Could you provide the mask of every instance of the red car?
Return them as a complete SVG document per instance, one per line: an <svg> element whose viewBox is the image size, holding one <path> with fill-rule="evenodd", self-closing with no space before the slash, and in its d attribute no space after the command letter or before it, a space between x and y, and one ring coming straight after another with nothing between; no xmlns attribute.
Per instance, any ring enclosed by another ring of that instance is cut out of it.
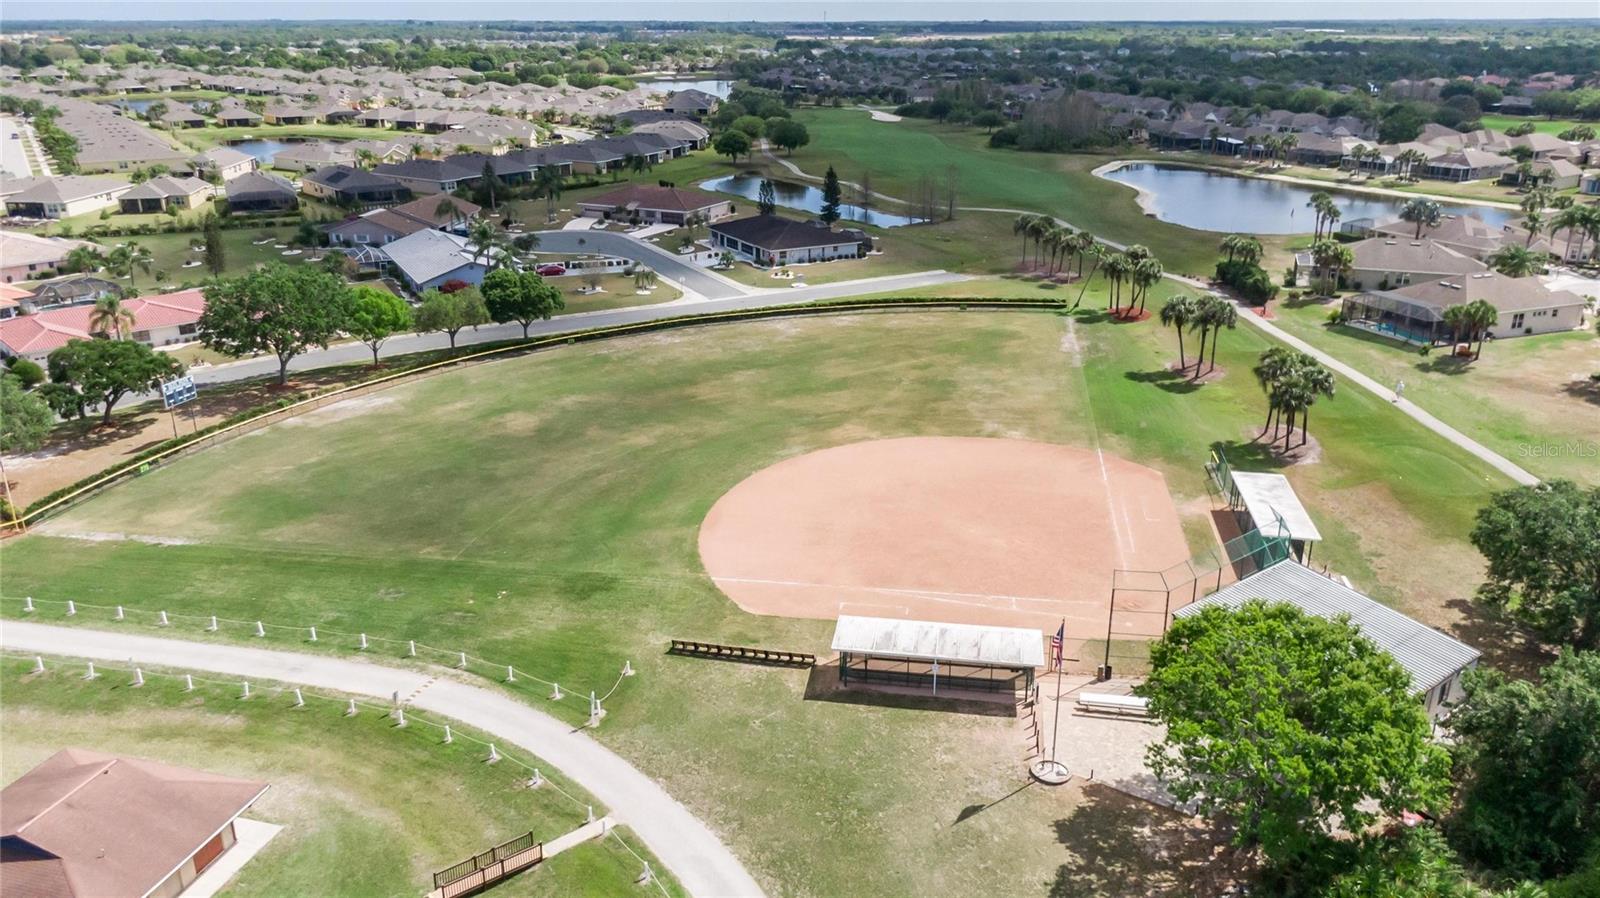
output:
<svg viewBox="0 0 1600 898"><path fill-rule="evenodd" d="M557 263L549 263L538 265L535 270L538 275L543 276L556 276L565 274L566 270L564 265Z"/></svg>

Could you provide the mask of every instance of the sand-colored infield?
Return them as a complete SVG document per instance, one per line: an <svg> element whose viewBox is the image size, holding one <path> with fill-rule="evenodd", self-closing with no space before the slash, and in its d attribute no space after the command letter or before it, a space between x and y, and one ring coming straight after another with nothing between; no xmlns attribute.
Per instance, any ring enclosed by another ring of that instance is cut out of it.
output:
<svg viewBox="0 0 1600 898"><path fill-rule="evenodd" d="M782 461L748 477L719 499L702 524L698 548L709 576L743 609L756 613L831 620L841 613L1031 627L1053 633L1063 616L1073 639L1104 637L1112 571L1118 568L1164 570L1190 557L1178 516L1161 472L1095 451L1032 441L978 438L917 437L866 442L826 449Z"/></svg>

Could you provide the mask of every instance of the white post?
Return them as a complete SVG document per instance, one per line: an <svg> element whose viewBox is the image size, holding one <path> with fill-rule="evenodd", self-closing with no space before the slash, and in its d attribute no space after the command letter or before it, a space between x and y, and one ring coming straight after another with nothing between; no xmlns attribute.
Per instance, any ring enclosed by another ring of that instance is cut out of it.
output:
<svg viewBox="0 0 1600 898"><path fill-rule="evenodd" d="M644 864L643 870L639 877L636 881L640 884L650 884L653 880L653 873L649 863L646 861Z"/></svg>
<svg viewBox="0 0 1600 898"><path fill-rule="evenodd" d="M397 707L401 704L399 691L397 690L392 693L391 705Z"/></svg>
<svg viewBox="0 0 1600 898"><path fill-rule="evenodd" d="M263 623L257 620L256 625L256 635L258 638L265 637L266 633L265 632Z"/></svg>
<svg viewBox="0 0 1600 898"><path fill-rule="evenodd" d="M528 782L529 788L537 788L543 784L543 779L539 769L535 768L532 776Z"/></svg>
<svg viewBox="0 0 1600 898"><path fill-rule="evenodd" d="M159 625L164 627L170 625L167 611L163 610L160 613Z"/></svg>
<svg viewBox="0 0 1600 898"><path fill-rule="evenodd" d="M636 672L634 670L631 666L631 660L625 662L625 664L621 674L625 677L630 677L634 676Z"/></svg>
<svg viewBox="0 0 1600 898"><path fill-rule="evenodd" d="M557 701L562 700L564 696L559 686L559 683L556 683L550 698Z"/></svg>
<svg viewBox="0 0 1600 898"><path fill-rule="evenodd" d="M294 707L303 707L305 704L302 693L300 688L294 688L295 702Z"/></svg>
<svg viewBox="0 0 1600 898"><path fill-rule="evenodd" d="M250 685L248 681L243 681L243 689L241 697L243 699L247 699L251 696L250 689Z"/></svg>
<svg viewBox="0 0 1600 898"><path fill-rule="evenodd" d="M75 616L77 612L76 611L75 602L72 600L67 600L67 616Z"/></svg>
<svg viewBox="0 0 1600 898"><path fill-rule="evenodd" d="M91 661L87 663L87 671L84 679L88 680L92 680L96 678L96 675L93 662Z"/></svg>
<svg viewBox="0 0 1600 898"><path fill-rule="evenodd" d="M416 657L417 653L416 648L416 644L414 640L408 640L408 655L411 657Z"/></svg>
<svg viewBox="0 0 1600 898"><path fill-rule="evenodd" d="M587 814L586 823L593 823L595 819L592 805L587 805Z"/></svg>
<svg viewBox="0 0 1600 898"><path fill-rule="evenodd" d="M33 612L36 610L34 606L32 596L25 596L25 612Z"/></svg>
<svg viewBox="0 0 1600 898"><path fill-rule="evenodd" d="M489 752L488 763L493 764L499 762L501 759L496 747L494 743L490 743Z"/></svg>
<svg viewBox="0 0 1600 898"><path fill-rule="evenodd" d="M516 680L514 673L514 667L508 664L506 682L515 682Z"/></svg>
<svg viewBox="0 0 1600 898"><path fill-rule="evenodd" d="M310 641L315 642L317 641L316 629L314 626L309 628L310 632Z"/></svg>
<svg viewBox="0 0 1600 898"><path fill-rule="evenodd" d="M467 658L465 652L459 652L458 669L465 669L467 666Z"/></svg>
<svg viewBox="0 0 1600 898"><path fill-rule="evenodd" d="M135 678L132 685L135 687L142 687L144 684L144 678L141 669L136 667L134 672L135 674Z"/></svg>
<svg viewBox="0 0 1600 898"><path fill-rule="evenodd" d="M445 725L444 730L445 728L444 744L450 744L453 742L453 736L449 725Z"/></svg>
<svg viewBox="0 0 1600 898"><path fill-rule="evenodd" d="M41 656L35 656L35 664L33 670L34 673L41 673L45 671L45 666Z"/></svg>
<svg viewBox="0 0 1600 898"><path fill-rule="evenodd" d="M210 622L207 628L206 628L208 632L215 632L219 629L217 617L213 614L210 618Z"/></svg>
<svg viewBox="0 0 1600 898"><path fill-rule="evenodd" d="M194 684L192 675L188 674L185 674L185 691L190 692L194 691Z"/></svg>
<svg viewBox="0 0 1600 898"><path fill-rule="evenodd" d="M354 699L349 699L348 706L345 716L352 717L358 713L356 703Z"/></svg>
<svg viewBox="0 0 1600 898"><path fill-rule="evenodd" d="M366 650L368 647L368 641L366 633L360 633L360 642L359 646L360 650Z"/></svg>
<svg viewBox="0 0 1600 898"><path fill-rule="evenodd" d="M406 720L403 707L397 707L395 710L395 718L397 722L397 726L402 728L406 726Z"/></svg>
<svg viewBox="0 0 1600 898"><path fill-rule="evenodd" d="M115 620L120 621L125 620L124 608L120 605L116 606Z"/></svg>

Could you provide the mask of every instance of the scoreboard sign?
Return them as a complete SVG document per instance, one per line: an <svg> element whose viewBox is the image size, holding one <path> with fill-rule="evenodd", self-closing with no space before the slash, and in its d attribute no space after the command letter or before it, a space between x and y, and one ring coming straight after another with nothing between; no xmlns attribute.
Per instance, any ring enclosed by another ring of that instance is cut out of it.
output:
<svg viewBox="0 0 1600 898"><path fill-rule="evenodd" d="M171 409L194 400L197 396L197 389L192 377L187 375L169 381L161 382L161 389L165 409Z"/></svg>

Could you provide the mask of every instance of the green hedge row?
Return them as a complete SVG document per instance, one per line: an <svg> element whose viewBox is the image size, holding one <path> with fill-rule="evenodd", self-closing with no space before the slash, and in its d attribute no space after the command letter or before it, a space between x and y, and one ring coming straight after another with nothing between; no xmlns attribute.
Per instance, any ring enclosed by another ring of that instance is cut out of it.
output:
<svg viewBox="0 0 1600 898"><path fill-rule="evenodd" d="M450 365L499 353L507 357L548 348L685 327L819 313L905 308L1061 310L1065 305L1057 300L1036 299L906 297L862 300L845 298L790 306L772 306L724 312L680 316L623 325L584 329L528 340L499 341L472 346L465 354L439 359L436 352L425 352L388 359L384 369L371 369L371 376L328 389L297 392L244 410L195 432L168 439L108 468L52 492L30 504L24 513L26 519L68 496L106 479L139 467L158 455L199 441L219 431L306 400L437 365Z"/></svg>

